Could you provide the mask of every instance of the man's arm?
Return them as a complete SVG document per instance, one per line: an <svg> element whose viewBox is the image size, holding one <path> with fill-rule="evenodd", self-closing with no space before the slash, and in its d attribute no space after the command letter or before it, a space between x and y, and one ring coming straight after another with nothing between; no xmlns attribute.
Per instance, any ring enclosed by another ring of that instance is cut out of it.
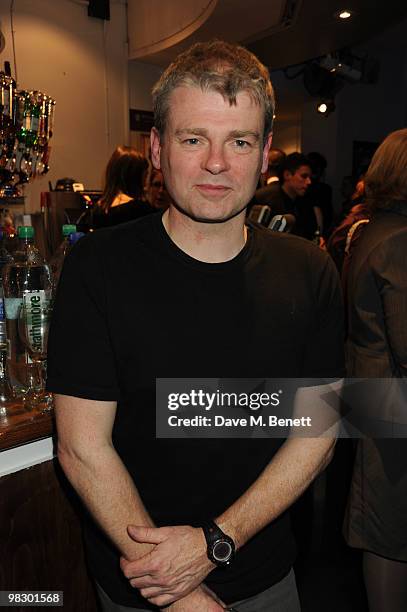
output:
<svg viewBox="0 0 407 612"><path fill-rule="evenodd" d="M127 526L132 523L153 527L153 522L146 509L129 474L113 446L111 436L116 410L116 402L90 400L56 394L55 399L55 407L58 435L58 458L63 469L69 480L82 499L94 518L125 558L136 559L149 553L155 546L151 544L134 542L127 534ZM207 612L218 612L225 608L207 588L195 587L189 589L190 593L170 607L171 612L194 612L198 609Z"/></svg>
<svg viewBox="0 0 407 612"><path fill-rule="evenodd" d="M221 515L216 521L220 528L233 537L238 549L242 546L252 537L292 505L308 487L316 477L328 464L332 457L336 439L328 438L289 438L284 444L267 467L252 486L242 495L240 499ZM246 517L251 517L249 522Z"/></svg>
<svg viewBox="0 0 407 612"><path fill-rule="evenodd" d="M247 541L291 506L329 462L332 456L336 438L324 438L291 438L286 441L259 477L246 492L215 521L223 531L234 539L237 549L243 546ZM156 529L132 528L128 530L134 541L158 544L149 557L129 562L122 560L122 569L132 584L140 589L143 596L153 603L160 606L167 605L188 591L192 575L201 582L214 567L206 555L206 545L202 536L202 530L186 526Z"/></svg>
<svg viewBox="0 0 407 612"><path fill-rule="evenodd" d="M72 484L97 522L122 554L128 558L139 557L152 549L153 545L141 545L129 539L126 529L128 524L136 520L138 524L148 526L154 525L127 471L113 446L111 436L116 410L116 402L90 400L56 394L55 398L56 418L58 434L58 458L65 473Z"/></svg>

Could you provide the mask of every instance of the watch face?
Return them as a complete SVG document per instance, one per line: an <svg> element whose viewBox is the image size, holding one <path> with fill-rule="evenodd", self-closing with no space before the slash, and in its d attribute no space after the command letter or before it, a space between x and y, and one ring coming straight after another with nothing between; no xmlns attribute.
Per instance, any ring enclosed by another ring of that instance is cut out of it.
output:
<svg viewBox="0 0 407 612"><path fill-rule="evenodd" d="M215 543L213 547L213 556L216 561L220 562L224 562L228 560L233 552L231 544L226 541L221 540Z"/></svg>

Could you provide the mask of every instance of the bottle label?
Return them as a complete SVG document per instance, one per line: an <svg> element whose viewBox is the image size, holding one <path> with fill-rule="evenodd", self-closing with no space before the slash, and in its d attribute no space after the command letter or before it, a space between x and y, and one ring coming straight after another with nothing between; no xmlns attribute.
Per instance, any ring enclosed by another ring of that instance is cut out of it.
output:
<svg viewBox="0 0 407 612"><path fill-rule="evenodd" d="M5 320L5 313L4 302L3 298L0 297L0 322Z"/></svg>
<svg viewBox="0 0 407 612"><path fill-rule="evenodd" d="M43 352L47 341L47 335L50 317L50 301L45 290L39 290L37 291L30 291L24 292L22 305L23 309L20 315L23 319L25 330L27 345L35 352Z"/></svg>

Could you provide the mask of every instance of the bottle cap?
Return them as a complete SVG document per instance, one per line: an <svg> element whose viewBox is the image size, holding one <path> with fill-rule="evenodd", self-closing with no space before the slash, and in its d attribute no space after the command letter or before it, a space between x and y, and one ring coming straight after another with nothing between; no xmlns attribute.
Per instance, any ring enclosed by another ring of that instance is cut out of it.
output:
<svg viewBox="0 0 407 612"><path fill-rule="evenodd" d="M30 238L34 237L34 228L31 226L19 226L17 232L18 238Z"/></svg>
<svg viewBox="0 0 407 612"><path fill-rule="evenodd" d="M62 234L64 237L68 236L73 233L76 232L76 225L70 224L64 224L62 227Z"/></svg>
<svg viewBox="0 0 407 612"><path fill-rule="evenodd" d="M85 236L85 233L83 232L74 232L69 235L69 242L71 245L75 244L78 240L84 236Z"/></svg>

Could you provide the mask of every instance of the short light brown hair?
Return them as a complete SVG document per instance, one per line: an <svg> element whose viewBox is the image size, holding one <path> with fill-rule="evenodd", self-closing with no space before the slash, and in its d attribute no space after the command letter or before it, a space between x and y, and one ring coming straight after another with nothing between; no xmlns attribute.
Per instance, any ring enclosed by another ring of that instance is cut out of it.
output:
<svg viewBox="0 0 407 612"><path fill-rule="evenodd" d="M272 128L275 104L273 88L267 68L248 50L238 45L218 40L195 44L186 51L179 55L173 63L169 65L152 90L155 125L161 136L164 136L168 115L170 95L174 89L180 86L198 86L204 91L209 90L216 91L229 101L230 105L236 105L236 95L244 90L249 93L254 101L265 109L265 120L263 137L264 141Z"/></svg>
<svg viewBox="0 0 407 612"><path fill-rule="evenodd" d="M390 207L392 201L407 201L407 129L403 129L390 133L378 148L375 153L370 164L365 177L365 186L368 205L370 210L385 209Z"/></svg>

